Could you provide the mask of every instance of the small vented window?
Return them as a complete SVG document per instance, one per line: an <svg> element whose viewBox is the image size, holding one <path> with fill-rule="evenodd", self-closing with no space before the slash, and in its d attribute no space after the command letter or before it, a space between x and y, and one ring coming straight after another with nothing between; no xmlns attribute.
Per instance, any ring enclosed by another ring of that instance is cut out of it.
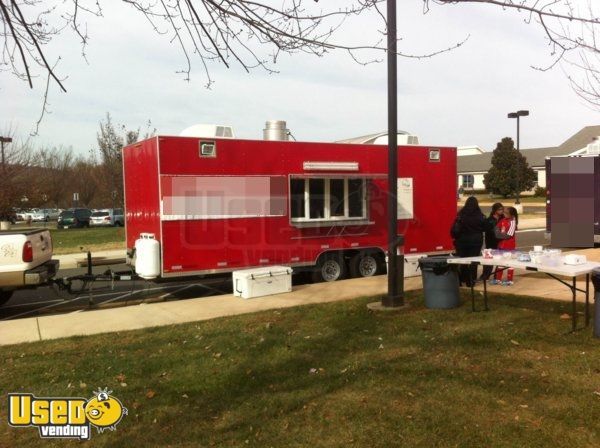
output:
<svg viewBox="0 0 600 448"><path fill-rule="evenodd" d="M440 160L440 150L438 149L430 149L429 152L429 161L432 162L439 162Z"/></svg>
<svg viewBox="0 0 600 448"><path fill-rule="evenodd" d="M216 157L216 146L215 142L211 142L201 141L200 144L200 157Z"/></svg>

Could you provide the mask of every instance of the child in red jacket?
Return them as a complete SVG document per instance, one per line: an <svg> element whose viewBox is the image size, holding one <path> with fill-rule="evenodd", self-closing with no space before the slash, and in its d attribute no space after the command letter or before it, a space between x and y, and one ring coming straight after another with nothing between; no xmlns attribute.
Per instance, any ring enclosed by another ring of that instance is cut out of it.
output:
<svg viewBox="0 0 600 448"><path fill-rule="evenodd" d="M518 223L518 211L513 207L506 207L505 210L504 218L499 221L495 230L496 236L499 240L498 247L499 250L514 250L516 247L516 241L515 236ZM508 267L507 272L507 280L502 283L503 271L496 271L495 275L495 279L490 282L492 284L501 284L505 286L509 286L513 285L513 279L514 269Z"/></svg>

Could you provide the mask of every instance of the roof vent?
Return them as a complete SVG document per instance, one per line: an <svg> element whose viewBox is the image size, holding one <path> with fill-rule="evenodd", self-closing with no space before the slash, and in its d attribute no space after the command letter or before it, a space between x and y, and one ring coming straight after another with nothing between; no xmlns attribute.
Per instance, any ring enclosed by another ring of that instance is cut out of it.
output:
<svg viewBox="0 0 600 448"><path fill-rule="evenodd" d="M288 141L291 133L287 128L286 121L280 120L268 120L265 125L265 129L263 131L263 136L264 140L284 141Z"/></svg>
<svg viewBox="0 0 600 448"><path fill-rule="evenodd" d="M225 125L209 124L196 124L185 129L178 135L183 136L190 137L211 138L234 138L235 136L232 126Z"/></svg>

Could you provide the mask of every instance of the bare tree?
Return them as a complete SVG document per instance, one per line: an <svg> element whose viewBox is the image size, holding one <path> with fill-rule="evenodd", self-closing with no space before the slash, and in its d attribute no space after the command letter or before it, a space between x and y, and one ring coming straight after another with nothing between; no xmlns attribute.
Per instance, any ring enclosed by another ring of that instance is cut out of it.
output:
<svg viewBox="0 0 600 448"><path fill-rule="evenodd" d="M481 4L499 7L506 11L516 11L526 23L535 23L540 27L546 38L549 45L551 60L546 66L533 66L536 70L547 71L559 65L567 76L573 89L580 97L593 106L600 107L600 3L596 0L423 0L425 12L429 12L430 4L445 5L468 4Z"/></svg>
<svg viewBox="0 0 600 448"><path fill-rule="evenodd" d="M20 141L14 138L14 133L11 129L6 132L3 132L3 136L13 138L13 141L9 143L3 143L2 154L2 158L0 162L0 221L6 220L12 218L13 214L13 208L17 206L21 203L21 199L26 198L34 189L31 179L29 175L33 158L33 152L28 141Z"/></svg>
<svg viewBox="0 0 600 448"><path fill-rule="evenodd" d="M123 4L135 9L148 23L150 29L178 45L185 62L180 72L189 80L194 60L199 61L204 70L207 87L213 83L209 68L211 61L229 66L234 62L248 71L258 67L272 71L279 55L301 52L322 56L333 50L347 51L357 62L366 63L378 60L372 50L386 51L378 37L372 42L350 44L336 40L339 31L349 19L369 13L381 16L380 36L385 33L385 18L381 9L386 0L350 0L346 2L306 0L138 0L122 0ZM54 38L69 29L80 42L84 58L89 38L85 22L92 16L102 17L105 0L0 0L0 19L3 25L2 33L3 45L2 57L5 67L32 87L35 74L45 74L44 107L47 99L48 86L53 82L66 92L64 80L57 72L57 61L47 58L46 48ZM583 69L584 78L570 78L576 90L586 99L598 97L598 53L597 33L599 24L597 0L421 0L426 13L432 5L482 4L518 13L526 22L538 24L549 41L552 62L540 70L547 70L559 64ZM463 41L445 48L422 55L398 54L408 57L429 57L462 45Z"/></svg>
<svg viewBox="0 0 600 448"><path fill-rule="evenodd" d="M135 9L148 23L149 29L173 41L178 45L185 63L179 71L189 81L194 59L200 62L205 74L206 87L213 83L209 68L210 63L215 62L229 67L234 62L247 71L257 67L272 72L279 55L300 52L321 56L333 50L346 50L358 63L376 62L372 55L365 60L360 59L362 50L386 50L381 44L381 33L375 33L374 41L356 45L345 44L334 40L335 35L348 19L370 12L383 16L378 7L386 0L349 0L345 2L320 2L313 0L283 0L279 2L268 0L122 0L123 4ZM66 92L64 78L58 72L58 60L48 59L46 48L61 33L70 30L80 42L84 59L89 39L86 22L92 16L101 17L106 1L98 0L0 0L0 19L3 25L1 37L3 41L2 61L5 67L32 87L35 76L44 75L44 105L38 121L38 126L46 110L49 86L53 83ZM408 57L427 57L446 51L464 43L460 42L450 47L420 55L402 54Z"/></svg>
<svg viewBox="0 0 600 448"><path fill-rule="evenodd" d="M93 154L89 158L79 157L75 160L73 167L73 172L75 173L73 185L78 193L81 204L90 208L102 194L102 180L104 171L100 165L98 165ZM102 207L104 204L100 204Z"/></svg>
<svg viewBox="0 0 600 448"><path fill-rule="evenodd" d="M69 184L68 180L72 175L74 157L72 148L61 148L43 149L38 152L37 159L38 166L42 169L42 175L39 180L38 190L45 199L44 202L49 202L57 209L64 200L69 188Z"/></svg>
<svg viewBox="0 0 600 448"><path fill-rule="evenodd" d="M115 126L108 112L105 121L101 121L99 125L100 129L97 135L98 150L103 171L103 185L108 192L113 204L123 204L123 183L122 148L137 141L140 137L141 129L129 130L123 125ZM155 133L155 129L151 130L151 122L147 122L147 128L142 138L147 138Z"/></svg>

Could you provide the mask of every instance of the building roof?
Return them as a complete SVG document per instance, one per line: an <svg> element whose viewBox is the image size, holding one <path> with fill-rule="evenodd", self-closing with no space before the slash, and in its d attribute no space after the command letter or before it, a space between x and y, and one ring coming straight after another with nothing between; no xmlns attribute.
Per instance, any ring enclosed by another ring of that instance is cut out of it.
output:
<svg viewBox="0 0 600 448"><path fill-rule="evenodd" d="M568 154L585 147L595 139L593 138L600 136L600 126L587 126L582 129L574 135L561 144L558 148L561 148Z"/></svg>
<svg viewBox="0 0 600 448"><path fill-rule="evenodd" d="M536 168L544 167L546 157L566 155L570 154L585 147L600 135L600 126L589 126L584 128L556 147L540 148L522 149L521 152L527 159L529 166ZM492 151L489 151L482 154L458 157L458 173L483 172L487 172L491 166Z"/></svg>
<svg viewBox="0 0 600 448"><path fill-rule="evenodd" d="M336 141L336 143L360 144L373 144L377 138L386 136L388 135L387 130L383 132L373 134L369 134L364 136L355 137L353 138ZM409 133L404 131L398 130L398 135L410 135Z"/></svg>

